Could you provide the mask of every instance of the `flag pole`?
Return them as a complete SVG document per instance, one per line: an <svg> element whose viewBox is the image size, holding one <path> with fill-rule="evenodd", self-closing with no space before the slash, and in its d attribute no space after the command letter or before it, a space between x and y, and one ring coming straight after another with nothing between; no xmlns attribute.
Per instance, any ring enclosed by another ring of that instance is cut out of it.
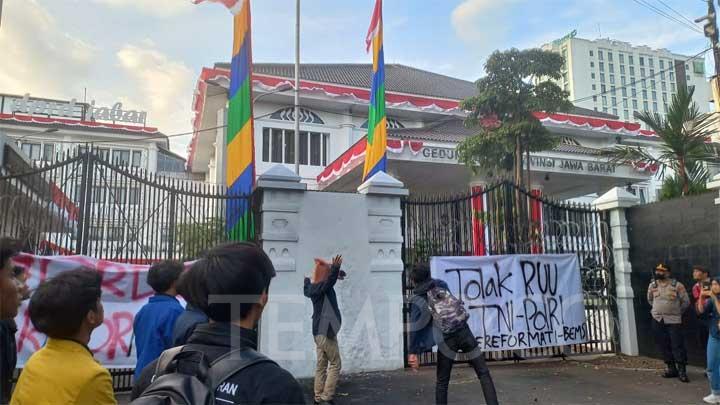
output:
<svg viewBox="0 0 720 405"><path fill-rule="evenodd" d="M300 0L296 0L296 19L295 42L295 81L294 104L294 132L295 130L294 140L295 173L299 176L300 174L300 158L299 154L300 150L300 112L299 101L300 81L299 77L300 59Z"/></svg>

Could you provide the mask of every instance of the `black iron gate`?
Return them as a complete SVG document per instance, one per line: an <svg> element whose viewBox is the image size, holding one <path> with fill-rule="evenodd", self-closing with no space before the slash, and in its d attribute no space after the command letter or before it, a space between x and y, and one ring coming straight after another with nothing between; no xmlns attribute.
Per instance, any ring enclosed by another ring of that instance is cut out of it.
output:
<svg viewBox="0 0 720 405"><path fill-rule="evenodd" d="M515 351L487 352L487 359L502 360L598 353L614 353L617 341L616 316L609 221L606 213L598 211L588 205L555 201L534 192L529 192L509 182L501 182L483 189L477 188L470 193L453 196L411 197L402 202L404 243L403 258L407 269L416 263L428 263L431 256L455 256L536 253L577 253L580 262L589 337L588 343L567 346ZM403 278L406 301L411 297L413 285L406 274ZM430 364L435 362L435 353L427 353L421 357L421 364ZM404 312L406 324L409 311L407 305ZM406 354L408 345L408 332L405 338Z"/></svg>
<svg viewBox="0 0 720 405"><path fill-rule="evenodd" d="M194 260L202 251L228 239L225 222L227 208L247 210L249 221L243 235L236 235L246 240L256 240L255 230L259 229L253 196L229 195L225 186L174 178L160 177L120 161L110 162L101 149L84 151L65 156L53 164L38 164L17 174L0 176L0 236L7 236L20 240L24 251L40 255L71 255L80 254L112 261L139 264L148 264L167 259ZM133 369L112 369L115 391L126 391L132 388Z"/></svg>

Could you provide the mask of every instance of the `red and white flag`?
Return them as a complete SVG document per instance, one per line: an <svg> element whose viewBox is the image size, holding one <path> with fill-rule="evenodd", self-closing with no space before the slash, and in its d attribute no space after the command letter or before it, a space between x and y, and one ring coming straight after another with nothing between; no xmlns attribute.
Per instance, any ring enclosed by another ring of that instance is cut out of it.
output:
<svg viewBox="0 0 720 405"><path fill-rule="evenodd" d="M382 24L382 0L377 0L376 3L371 20L371 23L366 36L366 50L368 53L372 45L372 41L379 35Z"/></svg>
<svg viewBox="0 0 720 405"><path fill-rule="evenodd" d="M204 2L208 2L219 3L225 6L229 9L231 13L236 14L241 10L242 4L242 0L192 0L193 4L199 4Z"/></svg>

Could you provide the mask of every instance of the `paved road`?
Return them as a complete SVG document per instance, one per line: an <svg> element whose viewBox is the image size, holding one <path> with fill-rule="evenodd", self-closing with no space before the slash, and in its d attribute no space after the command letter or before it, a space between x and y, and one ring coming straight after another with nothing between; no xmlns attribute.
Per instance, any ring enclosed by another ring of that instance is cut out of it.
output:
<svg viewBox="0 0 720 405"><path fill-rule="evenodd" d="M585 405L602 404L702 404L702 398L710 391L700 368L690 369L691 384L683 384L676 380L664 380L658 376L657 364L628 367L615 361L605 359L598 361L573 361L495 365L490 366L496 384L501 404L555 404L560 405L581 404ZM417 372L409 371L381 372L353 375L343 375L336 400L336 404L388 404L397 405L410 404L417 405L434 403L434 368L427 368ZM470 368L460 365L454 369L450 389L449 402L457 404L484 404L479 383ZM304 381L310 395L310 381Z"/></svg>

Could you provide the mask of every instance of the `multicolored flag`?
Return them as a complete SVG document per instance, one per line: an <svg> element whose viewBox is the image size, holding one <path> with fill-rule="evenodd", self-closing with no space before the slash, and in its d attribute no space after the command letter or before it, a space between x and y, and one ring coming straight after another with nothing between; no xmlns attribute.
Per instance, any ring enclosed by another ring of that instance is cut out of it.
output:
<svg viewBox="0 0 720 405"><path fill-rule="evenodd" d="M226 182L228 189L228 197L226 209L226 229L230 240L248 240L255 230L248 199L238 196L248 196L252 193L255 183L254 137L252 107L252 79L251 24L250 0L194 0L195 4L208 1L224 4L234 15L234 37L230 76L229 103L227 118L226 153Z"/></svg>
<svg viewBox="0 0 720 405"><path fill-rule="evenodd" d="M382 13L382 0L377 0L366 39L367 52L372 45L373 53L373 74L370 99L367 142L363 175L363 182L379 171L386 171L387 122L385 111L385 80Z"/></svg>

